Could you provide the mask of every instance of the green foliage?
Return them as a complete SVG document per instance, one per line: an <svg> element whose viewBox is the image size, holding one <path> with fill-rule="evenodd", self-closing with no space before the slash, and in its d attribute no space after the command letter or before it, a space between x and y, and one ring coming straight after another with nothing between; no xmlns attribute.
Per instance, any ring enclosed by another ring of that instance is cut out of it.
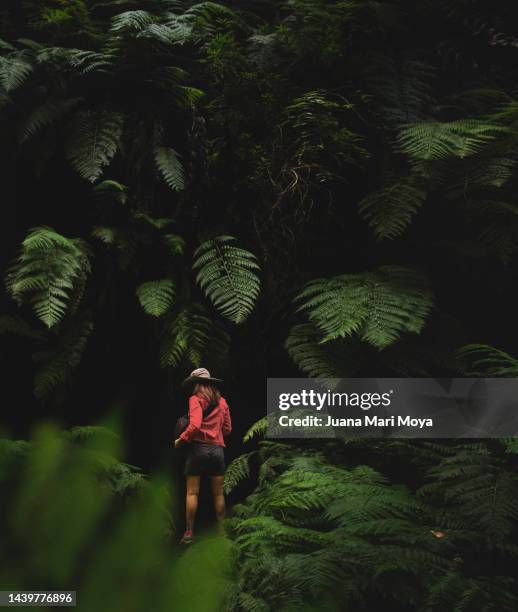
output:
<svg viewBox="0 0 518 612"><path fill-rule="evenodd" d="M151 316L158 317L166 313L174 301L175 291L174 281L170 279L163 279L156 281L151 281L141 284L137 289L137 296L144 311Z"/></svg>
<svg viewBox="0 0 518 612"><path fill-rule="evenodd" d="M363 340L380 349L392 344L404 332L420 332L432 307L432 296L426 280L420 273L408 268L392 266L383 266L377 270L360 274L341 275L330 279L318 279L310 282L296 299L303 303L298 309L307 312L309 318L322 333L324 342L332 339L349 337L355 333Z"/></svg>
<svg viewBox="0 0 518 612"><path fill-rule="evenodd" d="M250 468L249 463L250 457L254 455L254 451L250 453L246 453L241 455L232 461L228 466L225 473L225 480L224 485L225 493L229 493L241 482L249 478L250 476Z"/></svg>
<svg viewBox="0 0 518 612"><path fill-rule="evenodd" d="M402 181L371 193L359 203L359 211L371 227L378 239L394 239L402 235L413 219L425 200L427 195L425 191L409 182Z"/></svg>
<svg viewBox="0 0 518 612"><path fill-rule="evenodd" d="M178 155L174 149L166 147L158 146L155 149L155 159L156 165L166 183L172 190L181 191L185 187L184 171Z"/></svg>
<svg viewBox="0 0 518 612"><path fill-rule="evenodd" d="M473 119L442 123L437 121L420 122L406 125L400 130L397 141L401 150L411 158L417 160L440 160L455 157L462 158L472 155L480 150L483 146L497 138L505 129L495 124Z"/></svg>
<svg viewBox="0 0 518 612"><path fill-rule="evenodd" d="M507 543L516 533L516 475L500 461L498 448L493 455L483 444L434 445L434 453L426 453L420 444L399 445L393 441L380 441L382 462L404 456L423 465L428 482L415 493L404 486L396 484L368 465L345 467L336 463L344 449L330 442L318 450L264 442L259 445L262 472L267 475L243 504L236 506L230 527L236 550L235 571L237 575L233 594L229 599L230 610L240 610L248 600L253 609L320 607L321 601L329 601L332 609L399 609L402 605L425 611L445 609L476 610L479 600L489 609L512 610L517 601L516 580L507 572L490 579L483 575L473 574L473 555L501 560L518 555L517 548ZM372 439L366 447L369 459L375 462Z"/></svg>
<svg viewBox="0 0 518 612"><path fill-rule="evenodd" d="M204 292L221 314L235 323L242 323L252 311L260 289L260 283L257 272L260 268L254 255L246 250L234 246L235 238L231 236L218 236L201 244L194 253L193 269L197 272L196 280Z"/></svg>
<svg viewBox="0 0 518 612"><path fill-rule="evenodd" d="M52 590L64 590L73 581L82 594L77 609L85 612L106 607L115 612L127 610L126 594L137 610L150 606L158 612L169 610L181 601L183 610L211 612L221 609L229 558L229 545L225 539L211 537L195 545L179 559L170 542L174 527L170 513L173 498L170 485L161 478L148 479L135 468L120 461L113 451L114 433L100 427L86 427L60 433L48 426L39 428L32 442L0 440L0 489L3 501L1 510L2 546L0 550L0 587L21 589L30 583L44 583ZM18 550L16 559L7 551Z"/></svg>
<svg viewBox="0 0 518 612"><path fill-rule="evenodd" d="M65 237L48 227L38 227L31 230L23 242L21 254L11 267L7 277L7 288L12 297L20 304L30 301L38 318L50 328L56 325L64 316L72 294L84 284L87 275L90 271L89 254L86 244L80 239L70 239Z"/></svg>
<svg viewBox="0 0 518 612"><path fill-rule="evenodd" d="M35 362L39 366L35 374L34 389L36 397L43 398L60 385L68 381L69 377L79 365L93 329L93 322L87 316L76 323L66 332L58 338L56 347L39 351L33 356Z"/></svg>
<svg viewBox="0 0 518 612"><path fill-rule="evenodd" d="M46 102L31 112L23 126L21 127L19 139L21 144L26 142L39 132L66 116L74 107L78 105L81 99L77 98L74 99L51 101Z"/></svg>
<svg viewBox="0 0 518 612"><path fill-rule="evenodd" d="M81 112L76 114L71 123L69 138L67 146L67 155L74 169L84 178L93 183L100 178L105 167L109 165L118 150L123 129L124 117L119 113L102 112L95 115L89 112Z"/></svg>
<svg viewBox="0 0 518 612"><path fill-rule="evenodd" d="M0 84L2 93L8 94L21 87L33 71L33 65L24 59L23 54L14 53L10 56L0 56Z"/></svg>
<svg viewBox="0 0 518 612"><path fill-rule="evenodd" d="M230 337L221 325L212 321L205 307L198 303L193 302L181 305L171 314L166 322L160 352L160 363L162 367L176 367L185 362L192 367L198 367L208 359L224 360L228 351Z"/></svg>
<svg viewBox="0 0 518 612"><path fill-rule="evenodd" d="M345 344L321 344L321 335L310 322L292 327L286 340L285 347L289 355L299 369L312 378L341 378L354 371L354 357L347 354Z"/></svg>
<svg viewBox="0 0 518 612"><path fill-rule="evenodd" d="M463 369L466 375L470 376L491 377L514 377L518 376L518 360L507 353L492 346L481 344L471 344L463 347L458 350L457 356L460 362L464 365Z"/></svg>

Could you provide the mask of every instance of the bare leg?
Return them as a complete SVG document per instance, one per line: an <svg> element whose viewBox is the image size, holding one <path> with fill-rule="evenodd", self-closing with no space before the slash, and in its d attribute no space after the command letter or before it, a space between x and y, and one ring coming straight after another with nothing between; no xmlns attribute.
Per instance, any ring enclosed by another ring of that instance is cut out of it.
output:
<svg viewBox="0 0 518 612"><path fill-rule="evenodd" d="M200 476L187 475L186 478L186 531L193 531L195 517L198 505L198 501L200 482Z"/></svg>
<svg viewBox="0 0 518 612"><path fill-rule="evenodd" d="M224 483L224 476L211 476L211 485L214 502L215 510L220 532L221 532L222 528L221 524L225 516L225 500L223 487Z"/></svg>

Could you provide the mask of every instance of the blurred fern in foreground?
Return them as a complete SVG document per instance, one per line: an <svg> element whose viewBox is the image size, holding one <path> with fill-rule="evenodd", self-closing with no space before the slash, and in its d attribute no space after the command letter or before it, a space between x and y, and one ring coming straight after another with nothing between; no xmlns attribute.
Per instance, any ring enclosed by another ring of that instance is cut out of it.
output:
<svg viewBox="0 0 518 612"><path fill-rule="evenodd" d="M110 430L97 427L77 427L61 435L51 427L40 428L33 442L0 440L0 493L2 500L0 511L0 589L31 590L44 587L50 590L77 590L78 611L91 612L166 611L180 609L190 612L215 612L221 609L221 602L226 584L226 563L229 543L222 538L208 539L195 545L184 556L179 556L171 537L174 530L171 520L172 497L168 485L161 479L147 479L134 467L121 462L118 458L120 441Z"/></svg>

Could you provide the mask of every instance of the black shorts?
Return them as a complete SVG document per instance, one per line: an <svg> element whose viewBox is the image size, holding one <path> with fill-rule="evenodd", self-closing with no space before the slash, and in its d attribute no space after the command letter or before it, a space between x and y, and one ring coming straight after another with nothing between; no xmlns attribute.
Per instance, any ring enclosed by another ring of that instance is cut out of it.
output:
<svg viewBox="0 0 518 612"><path fill-rule="evenodd" d="M222 475L225 473L225 469L224 448L221 446L203 443L198 443L194 442L189 445L186 458L184 475L207 475L211 476Z"/></svg>

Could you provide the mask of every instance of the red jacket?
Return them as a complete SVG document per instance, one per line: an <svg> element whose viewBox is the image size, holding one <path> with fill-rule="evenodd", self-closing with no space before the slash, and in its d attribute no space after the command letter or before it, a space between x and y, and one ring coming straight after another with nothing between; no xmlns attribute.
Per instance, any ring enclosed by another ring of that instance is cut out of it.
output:
<svg viewBox="0 0 518 612"><path fill-rule="evenodd" d="M231 420L228 404L222 396L218 405L202 421L202 416L203 410L207 408L209 402L205 399L194 395L189 398L189 425L179 437L186 442L194 442L225 446L223 437L229 435L232 429Z"/></svg>

